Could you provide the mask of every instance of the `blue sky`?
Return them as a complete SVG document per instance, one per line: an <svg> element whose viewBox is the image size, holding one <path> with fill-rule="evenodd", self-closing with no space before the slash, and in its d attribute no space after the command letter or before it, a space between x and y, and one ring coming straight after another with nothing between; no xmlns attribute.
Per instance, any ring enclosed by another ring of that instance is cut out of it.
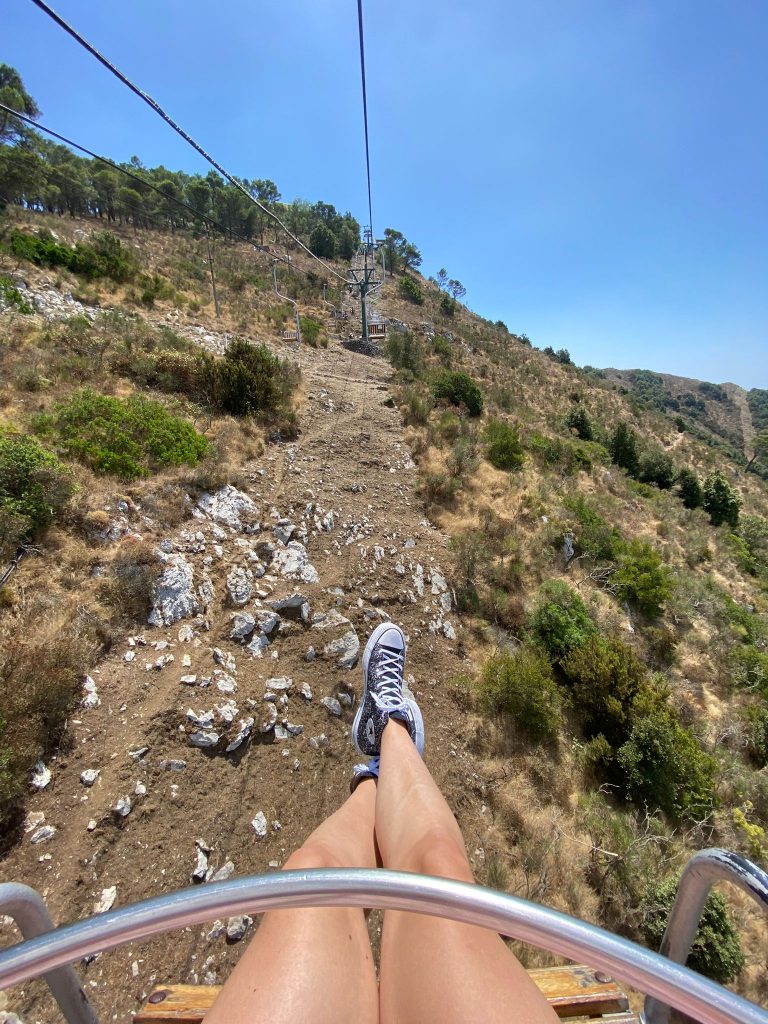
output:
<svg viewBox="0 0 768 1024"><path fill-rule="evenodd" d="M421 247L427 275L444 266L465 284L470 308L527 335L539 346L567 347L578 364L644 368L768 388L768 135L766 131L768 4L756 0L484 0L365 0L375 231L394 226ZM367 220L355 0L294 0L290 3L194 0L54 0L54 6L157 100L234 174L275 179L285 198L324 199ZM202 159L27 0L5 0L0 59L17 67L44 114L43 123L116 160L137 154L148 164L205 171Z"/></svg>

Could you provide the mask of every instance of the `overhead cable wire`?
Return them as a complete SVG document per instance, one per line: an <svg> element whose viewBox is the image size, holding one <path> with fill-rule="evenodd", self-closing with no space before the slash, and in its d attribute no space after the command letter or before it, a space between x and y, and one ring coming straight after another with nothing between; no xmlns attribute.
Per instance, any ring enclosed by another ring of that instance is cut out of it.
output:
<svg viewBox="0 0 768 1024"><path fill-rule="evenodd" d="M373 238L373 229L370 162L366 82L363 24L362 0L358 0L358 18L361 76L365 142L368 199L369 217L369 227L371 231L371 238Z"/></svg>
<svg viewBox="0 0 768 1024"><path fill-rule="evenodd" d="M177 124L155 100L137 86L74 28L59 15L43 0L31 1L50 17L104 66L150 107L229 182L238 189L256 206L275 221L297 245L327 270L346 284L348 280L320 258L288 228L281 218L258 200L246 189L238 179L231 175L199 144L182 128Z"/></svg>
<svg viewBox="0 0 768 1024"><path fill-rule="evenodd" d="M99 155L83 146L43 125L26 115L0 102L0 109L20 119L36 129L45 133L74 149L132 179L188 212L195 218L219 230L225 238L236 238L255 246L252 240L241 233L226 227L214 218L198 212L186 202L165 192L159 187L137 174L121 166L108 158ZM272 258L276 258L289 265L293 269L305 274L309 272L294 264L288 258L265 252ZM154 215L134 206L134 212L140 213L146 220L159 220ZM260 245L259 250L264 252L266 247Z"/></svg>

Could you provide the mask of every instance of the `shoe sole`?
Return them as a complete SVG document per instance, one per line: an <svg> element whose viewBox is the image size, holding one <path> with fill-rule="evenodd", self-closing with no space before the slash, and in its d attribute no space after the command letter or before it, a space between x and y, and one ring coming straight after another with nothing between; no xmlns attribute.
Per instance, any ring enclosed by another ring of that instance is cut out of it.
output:
<svg viewBox="0 0 768 1024"><path fill-rule="evenodd" d="M423 717L418 703L414 700L409 699L408 703L413 716L415 733L413 740L419 754L423 759L425 746L425 735Z"/></svg>
<svg viewBox="0 0 768 1024"><path fill-rule="evenodd" d="M353 746L364 757L377 755L368 754L359 747L357 741L358 728L361 720L367 692L367 678L369 661L374 648L387 630L393 628L400 628L390 621L386 621L377 626L369 638L363 653L362 664L364 688L352 725ZM407 653L407 642L403 652ZM404 642L405 637L403 633Z"/></svg>

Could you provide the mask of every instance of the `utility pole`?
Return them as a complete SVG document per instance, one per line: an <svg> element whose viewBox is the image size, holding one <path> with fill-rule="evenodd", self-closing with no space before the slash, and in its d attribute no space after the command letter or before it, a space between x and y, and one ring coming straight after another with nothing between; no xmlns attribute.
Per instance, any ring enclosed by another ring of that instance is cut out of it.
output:
<svg viewBox="0 0 768 1024"><path fill-rule="evenodd" d="M206 236L208 256L208 264L211 278L212 288L216 317L220 319L220 309L217 292L213 259L211 246L209 229L206 222Z"/></svg>

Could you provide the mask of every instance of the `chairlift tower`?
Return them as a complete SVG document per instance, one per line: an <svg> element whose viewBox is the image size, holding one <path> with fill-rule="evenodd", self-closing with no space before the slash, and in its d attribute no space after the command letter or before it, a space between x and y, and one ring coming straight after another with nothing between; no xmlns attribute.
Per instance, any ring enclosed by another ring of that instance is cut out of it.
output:
<svg viewBox="0 0 768 1024"><path fill-rule="evenodd" d="M367 342L369 335L367 297L374 287L382 283L376 276L375 255L374 251L375 245L370 227L365 227L363 234L364 238L363 249L363 267L359 269L354 266L350 271L352 281L347 285L351 293L359 295L361 304L362 339Z"/></svg>

